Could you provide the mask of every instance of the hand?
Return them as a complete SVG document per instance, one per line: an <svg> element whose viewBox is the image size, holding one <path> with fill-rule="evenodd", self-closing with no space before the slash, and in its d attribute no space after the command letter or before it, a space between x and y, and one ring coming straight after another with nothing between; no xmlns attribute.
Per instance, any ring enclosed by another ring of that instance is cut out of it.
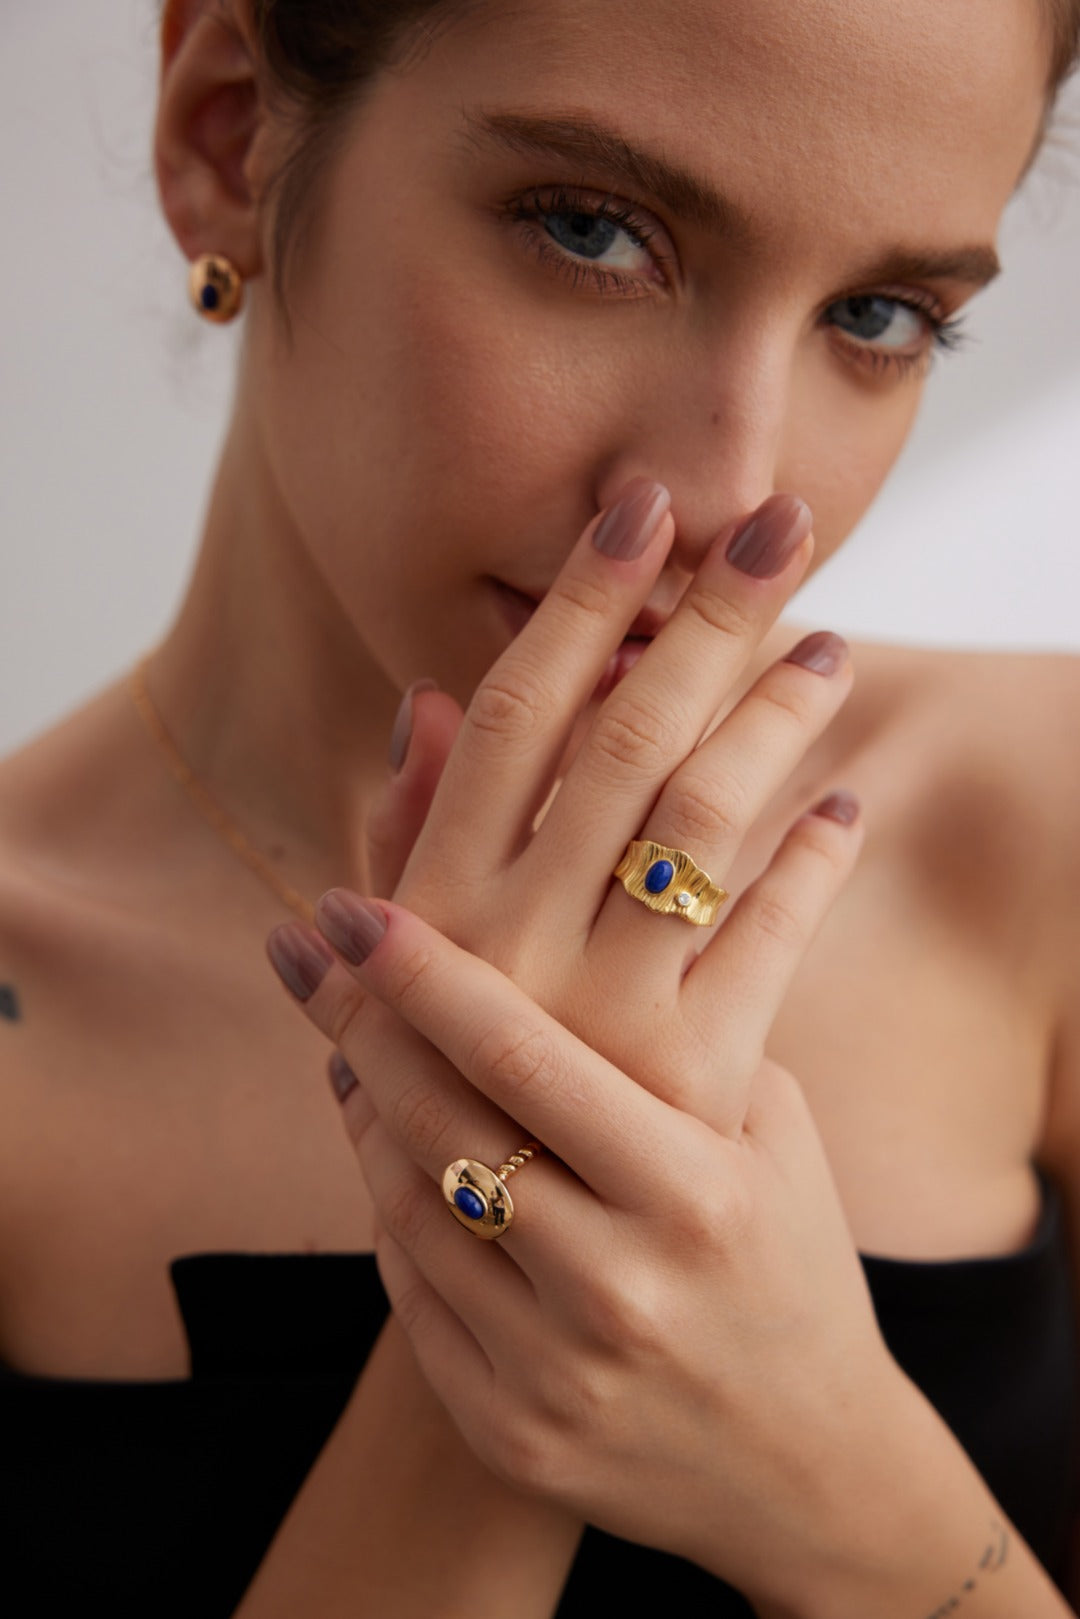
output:
<svg viewBox="0 0 1080 1619"><path fill-rule="evenodd" d="M610 872L630 835L689 846L719 880L746 829L850 690L850 664L829 680L789 662L774 666L718 726L715 721L750 654L809 562L810 546L797 504L778 496L764 515L795 517L795 548L785 568L768 578L747 576L724 559L729 532L720 536L675 615L640 662L604 704L535 837L529 829L550 788L577 715L652 586L672 538L665 524L637 560L612 560L595 550L588 531L532 620L487 677L469 708L398 893L476 952L495 962L570 1029L651 1089L739 1140L753 1084L773 1071L762 1059L765 1037L791 975L855 858L861 834L812 817L802 819L764 872L701 952L682 921L654 916L611 885ZM434 1174L460 1153L497 1161L522 1139L516 1128L477 1117L475 1093L449 1070L433 1088L423 1041L407 1038L397 1016L374 1005L327 1018L323 991L308 1010L368 1078L369 1090L397 1138ZM818 1227L812 1210L777 1226L766 1203L754 1209L766 1250L785 1255L785 1229L803 1240ZM863 1289L863 1344L885 1359ZM840 1217L850 1274L862 1288L861 1270ZM334 894L320 905L321 922L333 925ZM788 1270L798 1275L807 1256L787 1253ZM659 1171L678 1180L678 1162L666 1160Z"/></svg>
<svg viewBox="0 0 1080 1619"><path fill-rule="evenodd" d="M353 934L375 944L362 966L334 965L307 1004L309 1014L367 1080L345 1101L346 1120L379 1215L378 1264L393 1307L431 1385L479 1459L495 1474L617 1534L692 1558L760 1601L788 1602L850 1519L868 1456L879 1473L893 1435L910 1419L898 1369L886 1351L817 1132L797 1082L774 1063L761 1064L749 1088L743 1128L733 1140L650 1094L550 1018L507 978L396 905L381 905L372 916L357 908ZM493 1166L531 1135L549 1150L513 1177L514 1221L497 1245L471 1239L448 1214L436 1184L451 1157L476 1156ZM375 997L408 1025L390 1064L370 1064L360 998ZM842 844L851 832L821 821L810 836Z"/></svg>
<svg viewBox="0 0 1080 1619"><path fill-rule="evenodd" d="M590 524L535 614L483 680L461 724L451 698L426 694L412 704L419 730L406 776L429 787L441 773L430 810L397 888L382 887L456 941L498 966L565 1025L656 1092L733 1132L744 1100L728 1075L753 1073L791 975L811 938L794 934L782 860L768 869L752 894L760 925L743 937L740 961L715 949L725 925L708 931L648 912L611 882L611 872L632 836L686 848L720 882L749 828L851 692L850 659L827 678L789 661L772 666L719 726L716 722L755 648L804 574L812 552L808 511L790 496L774 496L758 510L759 521L790 526L788 563L770 578L754 577L730 565L724 554L738 523L721 532L669 623L602 706L537 832L532 823L555 786L567 741L611 657L651 592L674 537L670 517L664 514L643 554L632 560L610 558L591 543L600 521ZM420 821L418 792L400 809L401 786L377 817L383 841L404 848ZM817 892L812 925L820 922L841 878L826 857L803 865L802 880ZM761 971L757 942L760 930L784 935L790 948L772 960L772 978ZM714 1059L708 1084L691 1091L683 1082L706 1050ZM393 1026L374 1011L368 1034L372 1062ZM852 861L862 833L849 840Z"/></svg>

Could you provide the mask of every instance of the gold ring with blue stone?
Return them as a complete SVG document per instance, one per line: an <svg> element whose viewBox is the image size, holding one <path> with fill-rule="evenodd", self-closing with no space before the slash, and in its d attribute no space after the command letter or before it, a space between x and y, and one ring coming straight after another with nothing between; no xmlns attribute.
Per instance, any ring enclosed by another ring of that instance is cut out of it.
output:
<svg viewBox="0 0 1080 1619"><path fill-rule="evenodd" d="M442 1182L443 1195L455 1219L477 1236L490 1241L501 1236L510 1228L514 1214L513 1202L506 1184L507 1179L544 1149L537 1141L528 1141L494 1171L479 1161L465 1158L455 1160L444 1171Z"/></svg>
<svg viewBox="0 0 1080 1619"><path fill-rule="evenodd" d="M621 880L627 893L658 913L677 915L696 925L708 926L713 923L720 906L729 896L727 891L715 884L685 851L642 840L629 844L613 875Z"/></svg>

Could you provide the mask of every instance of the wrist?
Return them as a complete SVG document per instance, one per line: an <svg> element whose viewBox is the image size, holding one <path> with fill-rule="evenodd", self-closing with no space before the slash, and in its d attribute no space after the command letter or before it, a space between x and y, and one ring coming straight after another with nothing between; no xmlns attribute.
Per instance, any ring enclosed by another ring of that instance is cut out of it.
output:
<svg viewBox="0 0 1080 1619"><path fill-rule="evenodd" d="M975 1619L1012 1619L1021 1610L1031 1619L1069 1614L1059 1592L1005 1515L965 1451L929 1401L890 1358L859 1403L858 1412L843 1410L814 1450L815 1467L803 1476L804 1511L787 1518L787 1532L776 1535L768 1558L740 1585L762 1619L849 1619L872 1612L876 1619L905 1619L963 1611Z"/></svg>

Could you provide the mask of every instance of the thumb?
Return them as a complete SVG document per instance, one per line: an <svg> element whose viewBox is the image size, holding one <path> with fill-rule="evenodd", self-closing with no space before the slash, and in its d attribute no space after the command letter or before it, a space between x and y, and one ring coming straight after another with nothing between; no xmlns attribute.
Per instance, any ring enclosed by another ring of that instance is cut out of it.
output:
<svg viewBox="0 0 1080 1619"><path fill-rule="evenodd" d="M463 719L463 711L452 697L439 691L434 681L421 679L405 693L391 739L390 779L370 810L366 831L371 892L392 897L427 815L439 781Z"/></svg>

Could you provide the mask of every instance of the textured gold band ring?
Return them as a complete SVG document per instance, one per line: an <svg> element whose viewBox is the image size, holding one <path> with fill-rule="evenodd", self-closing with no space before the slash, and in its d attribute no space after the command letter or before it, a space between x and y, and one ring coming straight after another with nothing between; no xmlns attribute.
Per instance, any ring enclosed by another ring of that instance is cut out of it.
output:
<svg viewBox="0 0 1080 1619"><path fill-rule="evenodd" d="M514 1214L513 1202L505 1182L528 1161L542 1152L541 1143L530 1141L515 1152L495 1171L475 1160L464 1158L453 1161L444 1172L442 1180L443 1193L448 1206L456 1219L476 1236L488 1240L500 1237L510 1228Z"/></svg>
<svg viewBox="0 0 1080 1619"><path fill-rule="evenodd" d="M677 915L696 925L708 926L713 923L720 906L729 896L727 891L715 884L685 851L666 847L651 841L632 841L614 871L614 876L621 880L627 893L656 912Z"/></svg>

